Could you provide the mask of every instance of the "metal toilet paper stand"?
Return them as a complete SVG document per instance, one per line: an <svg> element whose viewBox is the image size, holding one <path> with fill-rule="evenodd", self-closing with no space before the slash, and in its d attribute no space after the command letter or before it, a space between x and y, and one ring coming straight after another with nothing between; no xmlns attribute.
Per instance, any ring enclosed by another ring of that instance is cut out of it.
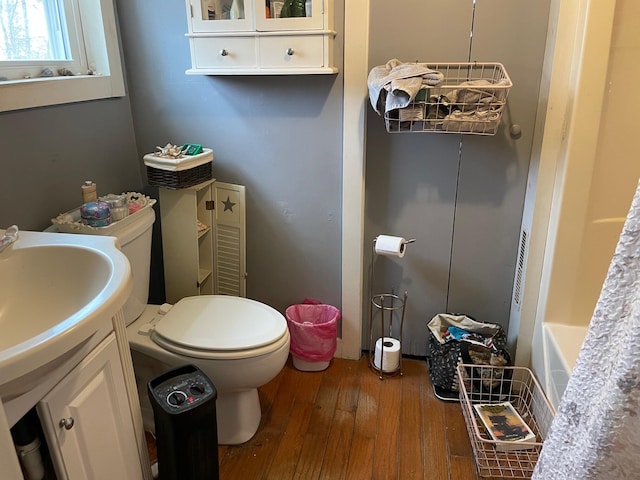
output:
<svg viewBox="0 0 640 480"><path fill-rule="evenodd" d="M370 296L369 317L369 367L379 374L380 381L386 376L402 375L402 352L400 348L398 366L390 370L385 370L384 360L385 337L393 338L394 315L399 313L400 319L397 334L401 346L402 334L405 312L408 295L406 291L402 297L392 292L390 293L372 294L375 262L377 255L375 246L377 238L373 240L373 251L371 263L369 289ZM381 343L380 360L380 364L376 366L375 357L375 344L377 340L373 338L373 325L374 309L379 312L380 320L380 334L383 339ZM385 335L385 323L388 324L388 335ZM415 238L404 242L406 244L415 242Z"/></svg>

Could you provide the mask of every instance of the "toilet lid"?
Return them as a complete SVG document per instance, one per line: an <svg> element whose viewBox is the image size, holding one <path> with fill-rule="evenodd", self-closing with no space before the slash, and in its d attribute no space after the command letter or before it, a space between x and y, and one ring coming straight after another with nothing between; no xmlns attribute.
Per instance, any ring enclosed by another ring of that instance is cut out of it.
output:
<svg viewBox="0 0 640 480"><path fill-rule="evenodd" d="M170 349L172 344L185 349L201 351L220 351L227 352L257 348L273 343L282 337L287 332L287 325L283 315L271 307L259 302L245 298L220 295L206 295L194 297L187 297L180 300L155 324L153 337L163 346Z"/></svg>

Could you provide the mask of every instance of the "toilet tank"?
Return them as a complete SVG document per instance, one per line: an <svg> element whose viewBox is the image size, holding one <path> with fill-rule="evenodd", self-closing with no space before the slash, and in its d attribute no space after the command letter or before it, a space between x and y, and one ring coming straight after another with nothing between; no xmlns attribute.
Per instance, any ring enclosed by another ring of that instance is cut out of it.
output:
<svg viewBox="0 0 640 480"><path fill-rule="evenodd" d="M122 250L130 262L133 279L133 291L123 307L125 322L127 326L141 315L147 304L149 291L152 232L152 227L155 220L155 213L153 208L147 207L122 220L111 225L112 229L107 234L118 238Z"/></svg>

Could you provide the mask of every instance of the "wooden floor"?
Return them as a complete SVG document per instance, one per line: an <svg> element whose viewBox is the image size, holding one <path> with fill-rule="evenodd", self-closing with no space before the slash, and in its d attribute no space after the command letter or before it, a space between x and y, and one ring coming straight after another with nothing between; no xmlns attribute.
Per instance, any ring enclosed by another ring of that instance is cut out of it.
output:
<svg viewBox="0 0 640 480"><path fill-rule="evenodd" d="M302 372L295 369L290 360L278 376L259 390L264 417L257 433L249 442L239 446L219 446L220 479L244 479L357 480L378 479L473 480L477 478L470 444L461 410L458 402L442 402L434 397L426 364L423 359L403 359L403 376L387 377L382 381L369 369L367 356L358 361L333 359L328 369L322 372Z"/></svg>

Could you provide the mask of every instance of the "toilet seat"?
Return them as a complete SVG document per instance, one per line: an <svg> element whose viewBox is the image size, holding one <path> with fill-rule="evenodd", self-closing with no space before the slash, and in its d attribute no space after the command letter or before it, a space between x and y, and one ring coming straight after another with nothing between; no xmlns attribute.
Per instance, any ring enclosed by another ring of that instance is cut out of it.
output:
<svg viewBox="0 0 640 480"><path fill-rule="evenodd" d="M278 311L264 304L245 298L220 295L204 295L195 297L187 297L180 300L163 316L158 320L151 335L151 339L157 344L171 352L187 356L205 359L228 359L252 357L269 353L288 341L288 330L286 320Z"/></svg>

